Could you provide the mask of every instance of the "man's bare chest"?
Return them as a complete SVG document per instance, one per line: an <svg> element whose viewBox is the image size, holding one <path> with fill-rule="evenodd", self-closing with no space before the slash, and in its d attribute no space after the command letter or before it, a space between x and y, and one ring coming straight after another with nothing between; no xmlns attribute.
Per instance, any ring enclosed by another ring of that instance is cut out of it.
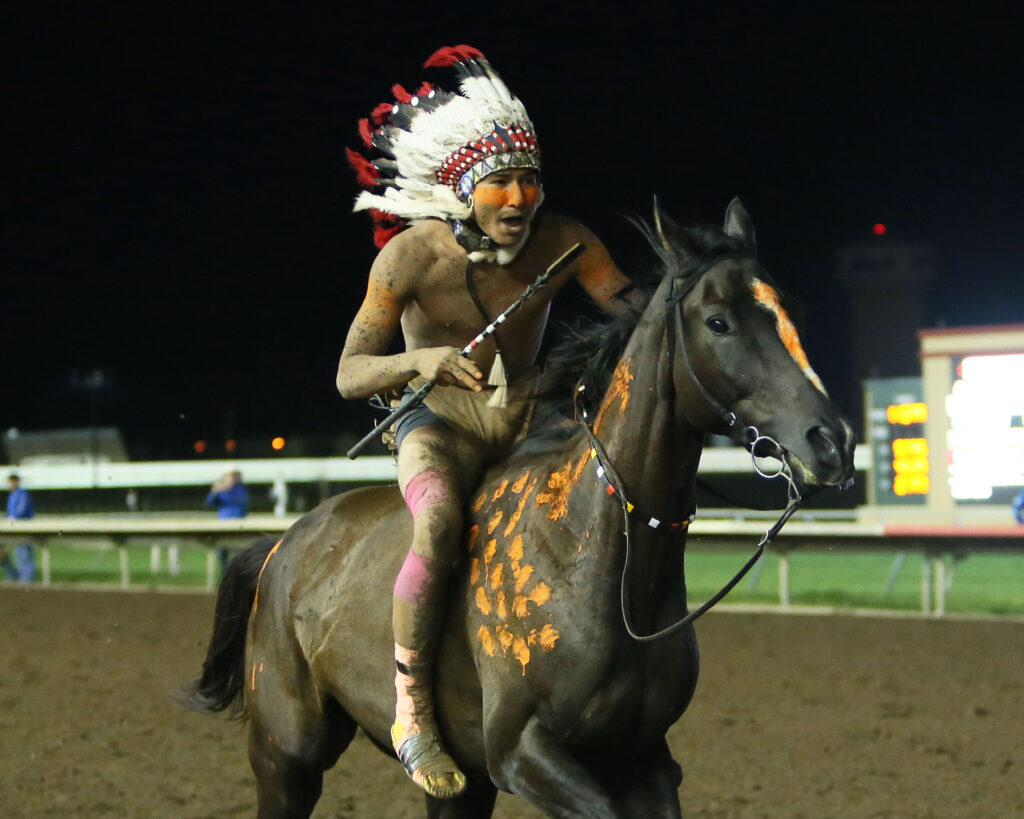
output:
<svg viewBox="0 0 1024 819"><path fill-rule="evenodd" d="M422 333L472 337L521 297L535 279L528 270L503 268L496 265L470 265L464 264L448 266L425 276L403 318L403 323ZM560 282L536 293L517 313L515 322L508 327L532 325L547 316L549 303Z"/></svg>

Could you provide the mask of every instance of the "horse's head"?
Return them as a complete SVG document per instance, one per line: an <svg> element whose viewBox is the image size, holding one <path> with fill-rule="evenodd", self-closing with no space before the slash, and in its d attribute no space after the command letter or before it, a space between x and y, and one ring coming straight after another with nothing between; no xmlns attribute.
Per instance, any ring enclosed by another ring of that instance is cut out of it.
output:
<svg viewBox="0 0 1024 819"><path fill-rule="evenodd" d="M724 228L680 228L655 207L655 224L650 236L666 264L667 273L653 300L652 308L668 307L670 346L675 348L671 374L680 410L687 420L706 430L728 434L749 445L759 435L754 454L782 456L799 484L819 486L841 484L853 476L853 430L839 413L809 363L779 293L755 257L756 248L753 224L738 198L728 206Z"/></svg>

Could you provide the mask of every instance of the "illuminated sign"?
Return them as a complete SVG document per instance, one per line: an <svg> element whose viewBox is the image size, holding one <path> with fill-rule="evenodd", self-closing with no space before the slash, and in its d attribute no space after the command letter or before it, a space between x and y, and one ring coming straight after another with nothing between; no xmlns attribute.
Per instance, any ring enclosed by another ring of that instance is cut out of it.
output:
<svg viewBox="0 0 1024 819"><path fill-rule="evenodd" d="M920 378L891 378L887 379L867 379L864 384L868 415L866 437L873 453L870 496L871 502L879 504L922 504L929 490L929 450L924 435L924 426L929 410L922 400L922 387Z"/></svg>
<svg viewBox="0 0 1024 819"><path fill-rule="evenodd" d="M953 498L959 500L985 500L993 498L994 489L1001 487L1020 487L1024 483L1024 354L966 356L956 363L954 381L946 402L946 411L950 424L946 442L949 467L949 482Z"/></svg>
<svg viewBox="0 0 1024 819"><path fill-rule="evenodd" d="M921 438L897 438L892 441L893 492L898 496L927 494L930 488L927 439ZM901 406L924 406L923 404Z"/></svg>

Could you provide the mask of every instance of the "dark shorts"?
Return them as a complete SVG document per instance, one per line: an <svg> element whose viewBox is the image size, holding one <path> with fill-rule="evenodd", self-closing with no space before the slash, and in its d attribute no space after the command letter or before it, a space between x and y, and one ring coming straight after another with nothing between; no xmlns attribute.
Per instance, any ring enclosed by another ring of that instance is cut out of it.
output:
<svg viewBox="0 0 1024 819"><path fill-rule="evenodd" d="M394 424L393 429L396 451L400 449L405 437L414 430L421 427L431 425L438 425L449 426L446 421L427 407L423 402L407 413ZM415 391L407 386L403 391L403 398Z"/></svg>

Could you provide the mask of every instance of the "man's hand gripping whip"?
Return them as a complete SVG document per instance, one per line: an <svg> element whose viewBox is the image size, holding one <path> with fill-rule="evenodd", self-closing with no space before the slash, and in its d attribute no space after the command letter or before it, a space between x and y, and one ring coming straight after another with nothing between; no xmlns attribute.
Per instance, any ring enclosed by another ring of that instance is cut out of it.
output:
<svg viewBox="0 0 1024 819"><path fill-rule="evenodd" d="M504 311L467 345L459 353L465 358L485 340L494 334L499 326L503 323L555 275L572 263L586 250L586 246L580 243L576 243L556 260L525 290L523 294ZM347 452L348 458L355 459L368 444L386 429L421 403L435 385L429 381L413 393L404 396L399 405L370 432Z"/></svg>

